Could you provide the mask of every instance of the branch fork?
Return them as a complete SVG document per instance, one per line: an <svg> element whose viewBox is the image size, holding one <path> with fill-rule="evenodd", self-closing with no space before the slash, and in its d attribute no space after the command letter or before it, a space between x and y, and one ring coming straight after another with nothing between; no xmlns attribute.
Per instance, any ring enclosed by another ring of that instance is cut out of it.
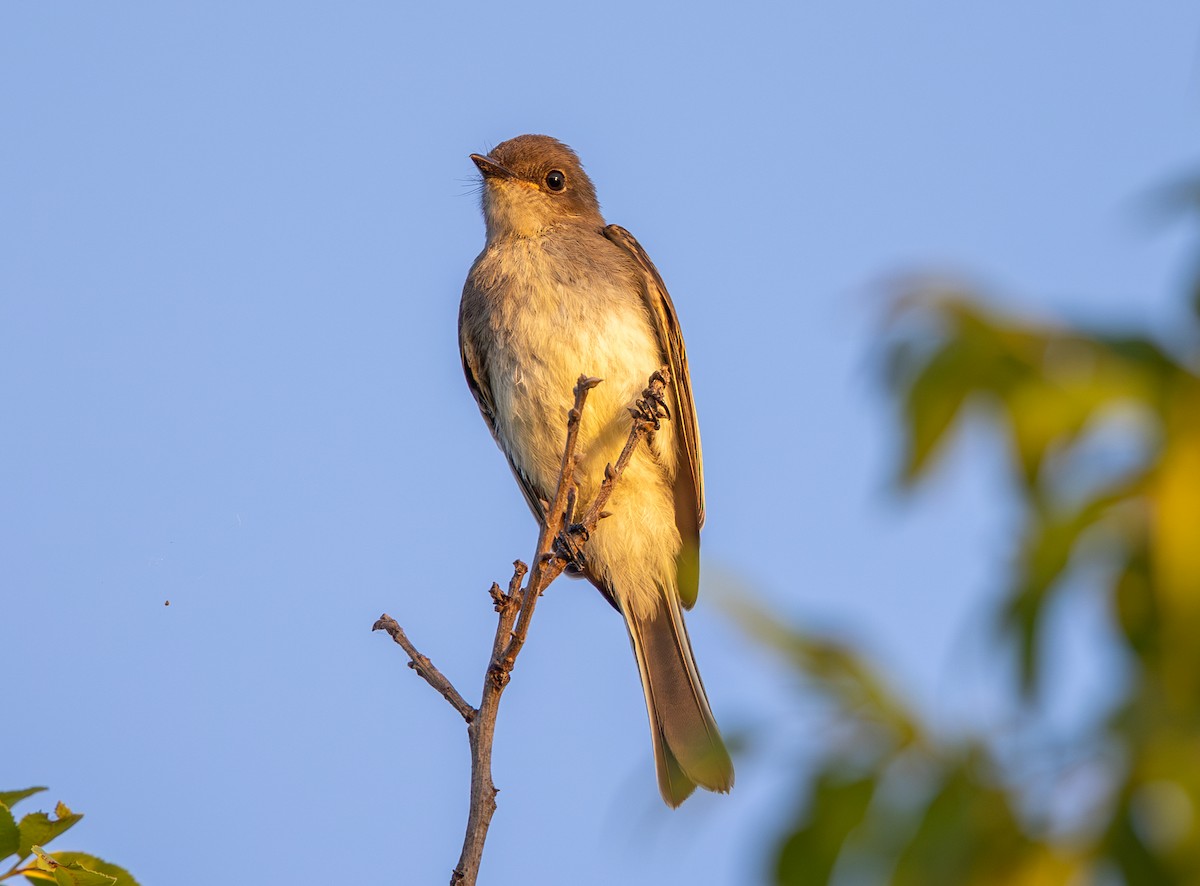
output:
<svg viewBox="0 0 1200 886"><path fill-rule="evenodd" d="M491 775L491 754L500 698L523 646L538 599L546 589L566 568L584 569L583 547L601 519L611 514L604 509L639 444L671 416L663 395L671 377L665 366L651 375L648 386L630 410L633 419L630 433L616 462L606 466L598 492L581 518L575 519L579 493L574 480L579 427L588 394L602 379L581 375L574 388L574 403L567 415L567 434L553 503L543 502L545 517L540 529L532 569L520 560L514 561L513 572L505 590L494 582L488 590L499 618L478 709L471 706L428 657L418 651L395 620L385 613L375 623L372 630L385 630L409 657L408 666L445 698L467 723L471 754L471 796L466 834L459 862L451 875L450 886L475 886L488 828L496 807L496 790Z"/></svg>

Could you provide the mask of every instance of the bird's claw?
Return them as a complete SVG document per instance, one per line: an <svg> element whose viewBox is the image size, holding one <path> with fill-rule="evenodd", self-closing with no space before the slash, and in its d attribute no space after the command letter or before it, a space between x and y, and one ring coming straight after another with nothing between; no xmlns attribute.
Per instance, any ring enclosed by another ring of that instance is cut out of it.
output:
<svg viewBox="0 0 1200 886"><path fill-rule="evenodd" d="M644 390L642 398L636 401L634 406L630 408L631 414L656 430L660 428L661 419L671 420L672 417L662 389L655 389L652 382L659 381L665 383L665 379L660 372L656 371L651 377L652 384Z"/></svg>
<svg viewBox="0 0 1200 886"><path fill-rule="evenodd" d="M583 549L589 537L588 531L582 524L572 523L564 528L555 538L554 545L555 554L570 565L574 571L581 573L586 572L587 564Z"/></svg>

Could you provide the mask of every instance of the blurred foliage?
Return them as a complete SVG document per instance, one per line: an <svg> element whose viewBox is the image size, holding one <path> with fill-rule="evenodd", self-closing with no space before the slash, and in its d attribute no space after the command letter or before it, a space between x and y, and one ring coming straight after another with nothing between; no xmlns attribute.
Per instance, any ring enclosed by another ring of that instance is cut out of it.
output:
<svg viewBox="0 0 1200 886"><path fill-rule="evenodd" d="M968 886L972 884L1200 884L1200 462L1200 253L1195 279L1186 289L1190 310L1171 332L1171 347L1136 332L1099 333L996 312L974 293L922 286L904 292L889 320L884 367L903 428L902 486L910 489L925 480L959 423L972 421L1009 450L1020 519L1016 554L1004 582L997 617L998 637L1017 662L1012 693L1022 737L1017 755L995 735L936 735L849 648L782 627L761 611L743 613L751 629L795 665L831 708L834 733L802 788L795 819L776 849L774 884L879 883ZM1128 676L1112 689L1111 705L1079 728L1068 748L1048 747L1036 705L1057 661L1045 651L1047 608L1068 583L1105 600ZM1200 181L1173 191L1178 205L1200 210ZM1070 790L1082 775L1089 789L1075 797Z"/></svg>
<svg viewBox="0 0 1200 886"><path fill-rule="evenodd" d="M0 882L20 877L33 884L57 884L61 886L138 886L128 871L93 856L77 852L57 852L50 856L42 847L78 823L84 817L59 802L52 816L44 812L27 813L18 821L12 813L12 807L21 801L47 789L41 786L21 790L0 791Z"/></svg>

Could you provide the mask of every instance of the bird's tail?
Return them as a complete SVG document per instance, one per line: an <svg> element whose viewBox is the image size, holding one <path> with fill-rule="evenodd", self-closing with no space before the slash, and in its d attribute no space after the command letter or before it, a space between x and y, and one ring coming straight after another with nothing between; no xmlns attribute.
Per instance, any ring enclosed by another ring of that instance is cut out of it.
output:
<svg viewBox="0 0 1200 886"><path fill-rule="evenodd" d="M694 659L677 595L670 589L658 595L654 610L647 616L630 611L625 614L646 698L660 791L667 804L676 808L699 786L712 791L727 792L732 788L734 777L732 762L715 722Z"/></svg>

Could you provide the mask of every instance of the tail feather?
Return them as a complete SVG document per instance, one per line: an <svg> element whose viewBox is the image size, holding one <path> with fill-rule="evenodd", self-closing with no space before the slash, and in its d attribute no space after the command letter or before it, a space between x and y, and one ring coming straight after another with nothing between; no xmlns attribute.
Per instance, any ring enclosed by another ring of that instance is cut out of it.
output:
<svg viewBox="0 0 1200 886"><path fill-rule="evenodd" d="M697 785L712 791L726 792L731 789L734 777L732 763L712 713L696 666L676 594L662 594L655 608L648 617L627 612L626 617L645 693L653 740L660 791L668 805L677 806L690 795Z"/></svg>
<svg viewBox="0 0 1200 886"><path fill-rule="evenodd" d="M657 726L652 726L652 736L657 774L661 794L665 802L673 808L679 807L695 790L697 785L683 771L678 761L667 745L661 729Z"/></svg>

